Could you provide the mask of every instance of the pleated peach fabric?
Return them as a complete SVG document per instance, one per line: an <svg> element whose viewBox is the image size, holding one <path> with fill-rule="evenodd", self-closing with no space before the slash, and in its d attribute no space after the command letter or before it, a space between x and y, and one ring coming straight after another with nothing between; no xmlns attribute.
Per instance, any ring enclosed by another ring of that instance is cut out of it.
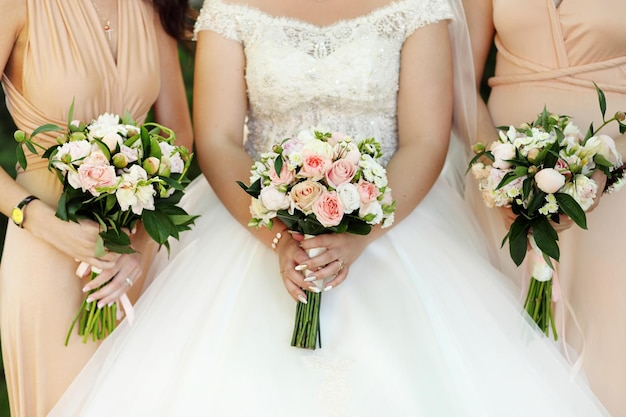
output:
<svg viewBox="0 0 626 417"><path fill-rule="evenodd" d="M155 29L157 18L149 2L141 0L118 0L118 35L117 57L113 54L99 17L91 2L76 0L27 0L28 14L28 40L25 48L21 86L15 85L4 74L2 81L8 107L17 126L28 132L45 123L66 125L69 106L75 101L74 119L89 121L104 112L123 114L127 111L139 122L143 121L157 96L160 83L158 48ZM82 343L81 337L73 336L68 347L64 346L66 334L84 295L81 290L84 283L74 274L78 263L26 231L9 223L0 272L0 325L2 348L12 417L37 417L46 415L98 346L97 342ZM23 187L49 205L55 208L61 191L61 185L54 175L47 170L47 161L34 154L29 160L27 171L18 173L17 180ZM38 138L45 147L55 142L54 135Z"/></svg>
<svg viewBox="0 0 626 417"><path fill-rule="evenodd" d="M532 121L545 105L552 112L569 115L584 132L592 121L597 128L603 121L592 81L596 82L607 95L607 116L611 118L616 110L626 110L626 27L623 23L626 18L626 3L622 0L563 0L557 8L552 0L494 0L494 21L496 28L497 61L495 75L490 81L492 89L488 107L496 126ZM600 206L587 216L589 231L574 227L560 235L561 260L558 270L565 298L557 304L557 312L565 324L560 334L581 354L580 360L595 392L615 417L626 417L626 302L626 259L622 242L626 232L626 190L602 198ZM508 275L520 277L509 257L507 250L502 250L499 257ZM494 243L499 245L506 232L498 220L493 236ZM617 125L602 131L614 137L618 136ZM617 142L622 154L626 156L626 138ZM571 305L574 316L568 311L567 304Z"/></svg>

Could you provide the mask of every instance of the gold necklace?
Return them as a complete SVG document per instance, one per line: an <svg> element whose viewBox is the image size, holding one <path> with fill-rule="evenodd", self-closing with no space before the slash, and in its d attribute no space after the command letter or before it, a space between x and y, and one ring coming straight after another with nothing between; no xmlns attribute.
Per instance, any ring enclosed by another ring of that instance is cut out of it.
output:
<svg viewBox="0 0 626 417"><path fill-rule="evenodd" d="M112 30L109 19L104 18L94 0L90 0L95 9L98 16L102 21L103 23L103 27L104 31L107 35L110 42L112 40L112 36L111 34Z"/></svg>

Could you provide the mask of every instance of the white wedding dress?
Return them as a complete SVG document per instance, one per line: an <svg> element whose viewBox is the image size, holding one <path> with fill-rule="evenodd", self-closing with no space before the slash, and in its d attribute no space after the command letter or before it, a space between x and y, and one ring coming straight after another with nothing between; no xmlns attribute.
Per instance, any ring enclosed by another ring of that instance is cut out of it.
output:
<svg viewBox="0 0 626 417"><path fill-rule="evenodd" d="M341 286L323 294L321 310L322 349L304 350L290 347L296 305L283 286L274 252L259 242L229 215L203 177L194 181L184 201L188 211L202 215L193 230L182 235L169 260L164 258L153 268L159 273L136 306L134 324L123 323L104 344L49 416L289 417L390 417L540 416L589 417L608 415L549 340L527 322L516 296L486 260L482 239L460 197L442 176L422 203L401 223L370 245L350 269L350 276ZM396 103L400 49L406 37L422 26L451 17L445 0L398 0L368 14L322 27L290 18L272 16L257 9L220 0L207 0L197 23L197 30L213 30L245 46L249 103L247 150L253 157L268 149L271 142L317 124L352 135L374 136L382 141L388 157L397 149ZM244 192L234 183L232 193Z"/></svg>

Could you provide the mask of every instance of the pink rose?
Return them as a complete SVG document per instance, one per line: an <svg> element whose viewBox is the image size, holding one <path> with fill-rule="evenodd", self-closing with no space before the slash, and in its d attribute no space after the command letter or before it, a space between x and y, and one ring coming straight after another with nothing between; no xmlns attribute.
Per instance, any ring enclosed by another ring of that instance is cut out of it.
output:
<svg viewBox="0 0 626 417"><path fill-rule="evenodd" d="M330 227L339 225L344 215L344 208L336 192L325 192L313 203L313 212L316 216L317 220L325 227Z"/></svg>
<svg viewBox="0 0 626 417"><path fill-rule="evenodd" d="M325 187L314 181L306 180L308 181L303 181L295 185L291 190L289 195L291 202L291 208L290 212L293 213L293 209L297 208L306 215L313 213L312 205L322 193L326 191Z"/></svg>
<svg viewBox="0 0 626 417"><path fill-rule="evenodd" d="M538 172L534 177L535 180L539 189L549 194L557 192L565 183L565 176L560 173L556 170L552 168L544 168Z"/></svg>
<svg viewBox="0 0 626 417"><path fill-rule="evenodd" d="M331 187L336 188L341 185L350 182L356 173L357 171L357 166L349 161L344 159L340 159L334 162L333 162L330 168L326 174L326 178L328 183Z"/></svg>
<svg viewBox="0 0 626 417"><path fill-rule="evenodd" d="M80 166L77 171L78 175L77 179L80 184L80 188L84 191L88 191L95 196L99 196L100 192L97 188L106 187L110 187L116 184L117 180L114 166L108 165L94 165L85 163Z"/></svg>
<svg viewBox="0 0 626 417"><path fill-rule="evenodd" d="M283 185L281 184L287 185L292 183L295 179L295 175L293 171L288 168L288 164L283 163L281 170L280 175L277 175L276 171L273 163L272 163L269 170L269 177L272 183L276 185Z"/></svg>
<svg viewBox="0 0 626 417"><path fill-rule="evenodd" d="M377 200L380 193L379 189L372 183L364 180L360 180L357 185L357 189L361 198L361 202L365 205Z"/></svg>
<svg viewBox="0 0 626 417"><path fill-rule="evenodd" d="M324 177L326 172L330 166L332 162L331 160L319 154L315 153L308 153L305 155L303 155L303 160L302 167L299 173L304 176L313 180L318 180Z"/></svg>

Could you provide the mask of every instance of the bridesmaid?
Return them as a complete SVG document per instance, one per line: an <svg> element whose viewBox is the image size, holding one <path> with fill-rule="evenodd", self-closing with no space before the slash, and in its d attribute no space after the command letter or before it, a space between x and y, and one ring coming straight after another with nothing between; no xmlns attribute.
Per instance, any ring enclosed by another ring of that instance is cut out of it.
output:
<svg viewBox="0 0 626 417"><path fill-rule="evenodd" d="M584 131L592 121L597 128L601 119L597 96L592 82L596 82L607 95L607 116L626 109L626 27L622 24L626 16L626 3L622 0L525 0L464 0L476 65L477 84L481 80L486 59L493 41L497 49L495 76L490 79L491 93L487 104L479 103L479 140L486 142L496 137L494 126L517 124L533 120L545 105L550 111L571 116L574 122ZM564 295L556 307L562 339L576 349L580 355L578 362L584 369L595 392L615 417L626 417L626 304L622 301L626 293L626 283L623 272L626 266L622 241L626 233L626 217L622 208L626 206L626 191L601 197L598 207L587 215L588 231L575 226L559 233L561 259L557 269ZM489 213L485 213L485 228L491 228L494 246L498 246L506 231L501 218L488 220ZM516 271L505 249L499 255L503 270L512 276L520 277L523 271ZM614 124L602 132L614 137L622 154L626 156L626 143Z"/></svg>
<svg viewBox="0 0 626 417"><path fill-rule="evenodd" d="M174 129L182 144L189 147L192 143L191 125L177 52L177 39L186 38L188 31L188 1L97 0L3 0L0 5L0 67L9 110L17 127L27 132L44 123L66 124L69 105L75 100L74 118L87 121L105 112L123 114L127 111L140 123L153 108L156 120ZM0 273L0 328L11 412L12 417L37 417L46 415L99 345L94 342L83 343L77 335L64 347L65 336L83 298L83 288L88 282L75 276L79 260L103 269L102 280L112 279L111 283L95 295L103 304L115 301L135 282L131 299L137 298L149 256L108 254L101 258L94 257L98 224L90 221L75 223L60 221L54 214L61 187L55 175L47 170L47 162L36 155L29 155L29 167L14 180L4 171L0 169L0 212L9 217L16 206L24 217L14 216L8 226ZM134 246L146 254L152 253L144 243L149 240L139 230L134 237ZM38 139L45 147L54 144L54 136L42 136Z"/></svg>

